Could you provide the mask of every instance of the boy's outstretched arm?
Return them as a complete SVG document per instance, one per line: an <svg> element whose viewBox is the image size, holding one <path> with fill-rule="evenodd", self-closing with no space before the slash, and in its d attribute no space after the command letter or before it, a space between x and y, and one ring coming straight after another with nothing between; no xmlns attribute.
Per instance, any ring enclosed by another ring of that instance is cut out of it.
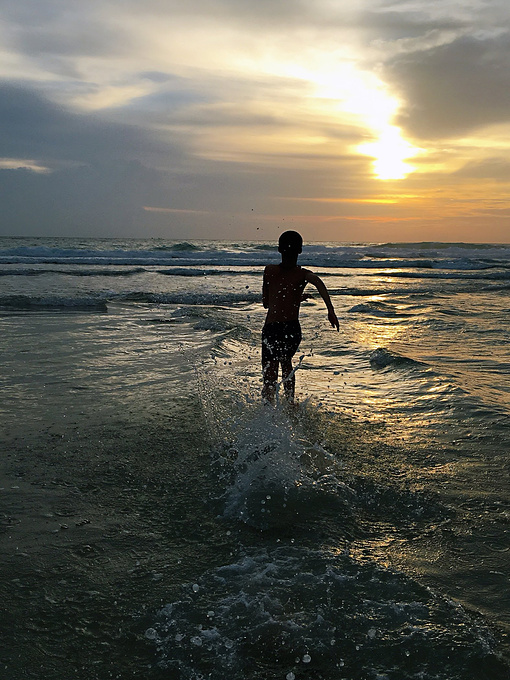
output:
<svg viewBox="0 0 510 680"><path fill-rule="evenodd" d="M328 319L331 325L339 331L339 322L336 315L331 301L330 296L324 283L318 276L307 270L306 269L305 277L307 282L315 286L326 304L328 311Z"/></svg>

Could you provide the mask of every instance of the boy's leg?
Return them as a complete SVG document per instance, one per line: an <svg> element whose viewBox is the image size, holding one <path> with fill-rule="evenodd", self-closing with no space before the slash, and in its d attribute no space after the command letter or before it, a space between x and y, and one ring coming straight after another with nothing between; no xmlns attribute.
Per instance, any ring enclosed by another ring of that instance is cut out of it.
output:
<svg viewBox="0 0 510 680"><path fill-rule="evenodd" d="M269 360L263 362L262 371L263 369L263 382L262 397L271 403L274 403L278 376L278 360Z"/></svg>
<svg viewBox="0 0 510 680"><path fill-rule="evenodd" d="M285 358L281 360L282 374L282 378L284 389L285 395L289 403L294 404L295 386L295 374L293 374L292 358Z"/></svg>

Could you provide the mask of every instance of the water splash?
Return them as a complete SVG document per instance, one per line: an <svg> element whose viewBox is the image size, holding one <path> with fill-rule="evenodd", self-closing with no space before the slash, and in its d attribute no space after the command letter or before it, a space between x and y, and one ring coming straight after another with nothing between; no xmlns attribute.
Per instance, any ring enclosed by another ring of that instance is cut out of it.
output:
<svg viewBox="0 0 510 680"><path fill-rule="evenodd" d="M261 530L288 525L307 512L311 511L322 503L346 507L353 492L342 480L342 464L321 445L307 438L302 421L309 406L290 407L281 403L274 407L268 404L254 404L243 412L242 417L230 422L231 432L230 444L226 450L219 452L218 460L227 486L223 496L225 518L240 521Z"/></svg>
<svg viewBox="0 0 510 680"><path fill-rule="evenodd" d="M363 680L414 678L424 680L470 680L475 677L503 680L506 670L493 651L495 642L489 630L457 604L437 595L402 574L383 569L373 564L359 564L344 553L338 555L300 548L284 546L275 549L249 550L237 561L206 573L200 580L200 588L197 593L188 585L183 588L181 599L165 606L144 633L158 651L158 665L185 680L202 676L214 680L250 678L344 678Z"/></svg>

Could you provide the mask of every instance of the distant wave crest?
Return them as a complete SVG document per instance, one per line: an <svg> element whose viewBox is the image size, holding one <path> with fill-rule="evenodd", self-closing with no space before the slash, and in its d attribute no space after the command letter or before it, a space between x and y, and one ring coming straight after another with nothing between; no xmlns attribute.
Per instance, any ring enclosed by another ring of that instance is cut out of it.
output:
<svg viewBox="0 0 510 680"><path fill-rule="evenodd" d="M400 355L399 354L382 347L380 347L372 352L369 359L372 367L377 368L397 367L418 366L423 366L423 363L408 357Z"/></svg>

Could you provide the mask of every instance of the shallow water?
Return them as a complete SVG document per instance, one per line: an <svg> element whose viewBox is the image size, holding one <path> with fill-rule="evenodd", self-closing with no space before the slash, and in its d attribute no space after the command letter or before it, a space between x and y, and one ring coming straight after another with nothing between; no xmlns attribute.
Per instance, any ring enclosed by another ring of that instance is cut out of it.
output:
<svg viewBox="0 0 510 680"><path fill-rule="evenodd" d="M260 402L259 334L263 319L259 298L261 263L274 255L261 244L219 246L154 243L68 242L6 242L0 279L2 376L0 510L3 615L0 660L9 679L26 678L212 678L442 679L505 678L509 677L509 425L508 290L499 286L508 266L504 248L399 246L314 247L310 262L330 287L343 331L329 331L320 298L303 304L301 362L297 375L298 407L265 408ZM161 274L162 262L126 272L155 257L172 255L173 272ZM82 249L86 262L71 264ZM491 280L465 278L490 273Z"/></svg>

